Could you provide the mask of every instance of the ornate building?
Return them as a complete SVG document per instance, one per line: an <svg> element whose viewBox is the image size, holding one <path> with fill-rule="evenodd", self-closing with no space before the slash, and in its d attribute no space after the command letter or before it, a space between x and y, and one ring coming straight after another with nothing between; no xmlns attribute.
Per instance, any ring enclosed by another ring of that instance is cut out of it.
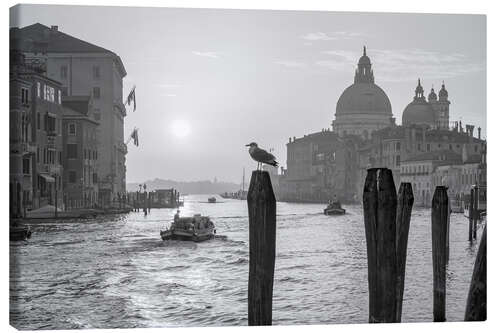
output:
<svg viewBox="0 0 500 333"><path fill-rule="evenodd" d="M448 93L443 82L441 90L439 92L439 100L433 88L428 96L428 100L426 100L423 87L421 85L420 79L418 79L418 83L415 91L415 95L413 101L407 105L403 113L402 122L403 126L420 125L428 126L432 129L440 129L449 130L449 106Z"/></svg>
<svg viewBox="0 0 500 333"><path fill-rule="evenodd" d="M335 119L332 123L333 131L337 133L342 137L350 134L360 136L364 139L371 139L371 133L375 130L381 129L394 124L394 120L390 101L385 92L379 86L374 83L374 76L370 59L366 54L366 46L363 50L363 56L359 59L357 71L355 72L354 83L344 90L337 103L336 110Z"/></svg>

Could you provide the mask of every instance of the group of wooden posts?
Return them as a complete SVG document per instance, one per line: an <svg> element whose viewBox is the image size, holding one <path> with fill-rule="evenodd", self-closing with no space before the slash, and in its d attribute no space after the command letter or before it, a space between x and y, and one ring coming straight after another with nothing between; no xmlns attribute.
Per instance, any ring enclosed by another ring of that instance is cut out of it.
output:
<svg viewBox="0 0 500 333"><path fill-rule="evenodd" d="M136 193L135 191L135 197L133 197L134 193L132 193L132 203L133 211L136 211L139 212L141 208L146 216L150 211L153 198L153 192L145 192L147 191L141 192L137 191Z"/></svg>
<svg viewBox="0 0 500 333"><path fill-rule="evenodd" d="M391 170L386 168L374 168L368 170L364 187L363 200L364 219L367 248L369 296L369 323L394 323L401 322L405 276L406 258L412 207L414 201L411 183L402 183L397 194ZM248 292L248 322L249 326L260 325L272 325L272 305L276 240L276 201L269 174L265 171L253 171L247 197L249 220L249 269ZM437 186L432 201L431 227L432 231L433 292L433 321L446 321L446 268L449 258L449 217L450 213L446 186ZM486 319L486 227L485 225L477 254L465 309L464 321L481 321Z"/></svg>

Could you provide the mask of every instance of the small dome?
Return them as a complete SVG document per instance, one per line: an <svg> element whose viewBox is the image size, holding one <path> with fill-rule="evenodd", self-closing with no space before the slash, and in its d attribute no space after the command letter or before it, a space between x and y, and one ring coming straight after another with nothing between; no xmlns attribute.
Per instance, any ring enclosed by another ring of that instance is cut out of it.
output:
<svg viewBox="0 0 500 333"><path fill-rule="evenodd" d="M432 88L431 91L428 96L428 100L431 101L435 101L437 100L437 96L434 90L434 88Z"/></svg>
<svg viewBox="0 0 500 333"><path fill-rule="evenodd" d="M413 101L406 107L403 113L402 120L402 126L419 125L428 125L432 127L435 125L435 116L434 112L430 106L426 101Z"/></svg>
<svg viewBox="0 0 500 333"><path fill-rule="evenodd" d="M355 83L344 90L337 103L336 110L336 114L374 114L385 114L392 117L392 111L391 104L388 97L380 87L373 83Z"/></svg>

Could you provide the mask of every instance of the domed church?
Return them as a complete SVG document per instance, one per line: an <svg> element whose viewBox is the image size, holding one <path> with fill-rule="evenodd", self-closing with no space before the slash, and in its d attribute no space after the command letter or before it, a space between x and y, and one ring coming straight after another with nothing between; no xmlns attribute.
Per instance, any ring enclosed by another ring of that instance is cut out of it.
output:
<svg viewBox="0 0 500 333"><path fill-rule="evenodd" d="M358 67L355 72L354 84L345 89L338 100L336 108L335 119L332 123L333 131L339 134L341 137L350 134L362 136L365 139L369 139L373 131L387 127L394 124L394 120L390 101L385 92L379 86L374 83L374 76L370 59L366 54L366 47L363 47L363 54L359 60Z"/></svg>
<svg viewBox="0 0 500 333"><path fill-rule="evenodd" d="M432 129L449 129L449 108L448 93L443 82L441 89L439 92L439 99L434 90L434 88L432 88L427 101L424 95L424 91L421 85L420 79L418 79L418 83L415 91L415 95L413 101L409 103L403 112L402 121L402 126L423 125L430 127Z"/></svg>

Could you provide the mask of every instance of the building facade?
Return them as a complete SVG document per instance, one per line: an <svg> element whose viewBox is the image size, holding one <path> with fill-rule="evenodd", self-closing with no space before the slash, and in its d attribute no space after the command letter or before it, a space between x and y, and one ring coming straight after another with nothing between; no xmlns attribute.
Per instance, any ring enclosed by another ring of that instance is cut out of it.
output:
<svg viewBox="0 0 500 333"><path fill-rule="evenodd" d="M92 96L93 102L93 109L90 116L100 123L96 136L99 143L98 156L99 154L98 174L99 194L104 202L110 202L117 194L125 192L126 172L125 164L127 148L124 142L124 120L126 112L123 102L122 81L127 74L119 56L108 50L73 37L59 31L57 26L48 27L37 23L20 29L16 28L11 28L11 46L20 50L25 54L28 61L39 64L44 67L48 77L61 82L61 89L64 96Z"/></svg>
<svg viewBox="0 0 500 333"><path fill-rule="evenodd" d="M68 207L93 207L97 205L102 206L98 196L98 147L97 132L99 124L97 121L89 117L92 107L91 98L88 96L71 96L67 97L63 97L64 112L63 117L63 140L64 184L65 202Z"/></svg>

